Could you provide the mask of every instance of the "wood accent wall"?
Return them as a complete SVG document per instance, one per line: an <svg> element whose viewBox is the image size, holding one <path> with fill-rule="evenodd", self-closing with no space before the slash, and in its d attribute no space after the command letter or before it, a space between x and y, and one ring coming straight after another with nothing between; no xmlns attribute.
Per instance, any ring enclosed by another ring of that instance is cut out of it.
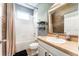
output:
<svg viewBox="0 0 79 59"><path fill-rule="evenodd" d="M3 7L2 10L3 8L2 15L2 40L6 40L6 36L7 26L7 8L6 4L7 6L6 2L4 5L3 3ZM2 43L2 50L3 48L2 53L3 51L2 55L5 56L6 54L6 42Z"/></svg>
<svg viewBox="0 0 79 59"><path fill-rule="evenodd" d="M53 31L55 33L64 33L64 16L58 15L55 13L53 14L52 15L52 19Z"/></svg>

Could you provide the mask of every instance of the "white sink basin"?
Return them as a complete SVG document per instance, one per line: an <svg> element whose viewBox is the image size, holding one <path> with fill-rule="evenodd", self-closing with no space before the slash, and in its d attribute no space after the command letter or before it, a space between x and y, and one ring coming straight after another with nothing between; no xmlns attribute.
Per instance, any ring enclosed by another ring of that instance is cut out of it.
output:
<svg viewBox="0 0 79 59"><path fill-rule="evenodd" d="M58 43L65 43L66 41L66 40L58 38L53 37L49 37L48 36L47 41L53 43L51 42Z"/></svg>

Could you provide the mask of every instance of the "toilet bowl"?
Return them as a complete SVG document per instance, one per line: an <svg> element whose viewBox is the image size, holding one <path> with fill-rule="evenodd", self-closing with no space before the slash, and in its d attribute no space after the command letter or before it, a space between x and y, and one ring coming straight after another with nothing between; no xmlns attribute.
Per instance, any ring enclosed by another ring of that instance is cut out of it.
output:
<svg viewBox="0 0 79 59"><path fill-rule="evenodd" d="M39 44L37 43L32 43L29 45L30 53L29 55L33 56L37 56L38 54L38 48Z"/></svg>
<svg viewBox="0 0 79 59"><path fill-rule="evenodd" d="M30 49L37 49L39 44L37 43L32 43L29 45Z"/></svg>

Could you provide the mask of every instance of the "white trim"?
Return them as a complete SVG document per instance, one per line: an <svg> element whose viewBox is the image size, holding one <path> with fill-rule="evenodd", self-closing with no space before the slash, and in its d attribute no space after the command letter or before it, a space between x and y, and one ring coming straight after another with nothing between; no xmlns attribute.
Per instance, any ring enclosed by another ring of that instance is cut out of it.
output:
<svg viewBox="0 0 79 59"><path fill-rule="evenodd" d="M17 4L28 8L33 9L37 9L37 7L35 7L26 3L27 4L23 3L15 3Z"/></svg>
<svg viewBox="0 0 79 59"><path fill-rule="evenodd" d="M53 5L49 11L48 9L48 13L54 12L55 10L68 3L57 3Z"/></svg>

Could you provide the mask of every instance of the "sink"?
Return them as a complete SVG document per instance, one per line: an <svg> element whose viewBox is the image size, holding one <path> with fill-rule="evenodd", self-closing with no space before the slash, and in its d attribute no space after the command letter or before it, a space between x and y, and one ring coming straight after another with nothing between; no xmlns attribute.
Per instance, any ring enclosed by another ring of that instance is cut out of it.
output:
<svg viewBox="0 0 79 59"><path fill-rule="evenodd" d="M53 37L49 37L48 36L47 41L53 43L51 42L58 43L65 43L66 41L66 40L59 38Z"/></svg>

